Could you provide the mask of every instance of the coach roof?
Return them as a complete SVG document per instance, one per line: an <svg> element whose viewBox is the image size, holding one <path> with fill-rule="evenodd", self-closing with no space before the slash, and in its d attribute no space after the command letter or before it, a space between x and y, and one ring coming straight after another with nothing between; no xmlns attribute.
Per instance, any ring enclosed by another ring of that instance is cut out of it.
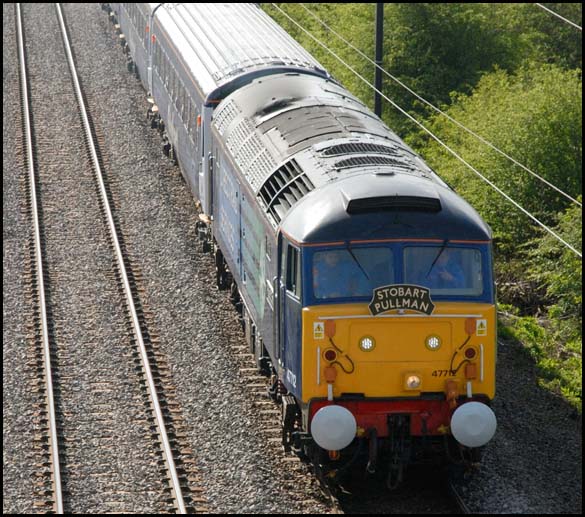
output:
<svg viewBox="0 0 585 517"><path fill-rule="evenodd" d="M225 96L230 90L229 86L233 81L239 85L249 80L243 80L244 76L254 77L275 71L293 71L328 77L328 74L319 63L277 24L255 4L186 3L180 4L168 3L157 9L155 15L156 20L168 34L176 48L190 69L191 74L201 86L203 95L208 101Z"/></svg>

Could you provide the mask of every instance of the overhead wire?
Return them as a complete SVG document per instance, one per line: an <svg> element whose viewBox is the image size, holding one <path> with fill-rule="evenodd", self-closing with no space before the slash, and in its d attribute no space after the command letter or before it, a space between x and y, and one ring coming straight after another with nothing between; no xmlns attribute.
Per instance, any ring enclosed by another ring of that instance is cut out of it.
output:
<svg viewBox="0 0 585 517"><path fill-rule="evenodd" d="M547 11L567 23L582 31L582 27L571 21L565 18L554 11L539 3L534 4L536 5Z"/></svg>
<svg viewBox="0 0 585 517"><path fill-rule="evenodd" d="M526 215L577 255L582 259L582 253L575 248L524 208L518 203L470 164L455 151L434 134L422 124L379 90L358 72L307 30L292 18L276 4L272 3L271 5L284 15L290 21L331 54L365 83L372 88L395 107L399 111L418 126L456 158L469 168L473 172Z"/></svg>
<svg viewBox="0 0 585 517"><path fill-rule="evenodd" d="M577 200L550 182L515 159L504 151L500 149L480 135L468 128L445 112L437 107L410 88L396 77L387 71L339 34L311 11L303 4L298 4L328 30L385 74L418 99L459 127L476 138L489 147L541 181L577 205L582 207L582 203Z"/></svg>

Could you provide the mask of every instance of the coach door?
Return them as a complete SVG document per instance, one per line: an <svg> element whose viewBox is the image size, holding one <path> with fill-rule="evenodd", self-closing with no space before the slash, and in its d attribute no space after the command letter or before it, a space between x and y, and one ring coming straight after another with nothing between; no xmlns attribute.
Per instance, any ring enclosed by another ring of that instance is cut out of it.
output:
<svg viewBox="0 0 585 517"><path fill-rule="evenodd" d="M294 246L282 237L281 257L278 304L278 327L279 331L278 350L278 357L279 363L285 370L284 378L287 389L296 395L300 396L301 378L301 361L302 357L301 340L301 254L300 249Z"/></svg>
<svg viewBox="0 0 585 517"><path fill-rule="evenodd" d="M211 134L210 130L213 107L204 106L203 109L200 131L200 138L199 147L201 154L199 158L199 176L198 180L199 192L199 199L201 203L203 212L208 215L212 215L212 174L213 166L211 148Z"/></svg>

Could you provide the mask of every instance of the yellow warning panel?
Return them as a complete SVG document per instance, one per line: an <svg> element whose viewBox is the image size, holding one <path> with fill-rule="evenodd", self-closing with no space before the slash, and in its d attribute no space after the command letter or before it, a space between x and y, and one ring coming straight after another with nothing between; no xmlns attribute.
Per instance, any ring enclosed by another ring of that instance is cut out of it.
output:
<svg viewBox="0 0 585 517"><path fill-rule="evenodd" d="M321 340L324 339L325 333L325 326L324 322L314 322L313 325L313 338L317 340Z"/></svg>
<svg viewBox="0 0 585 517"><path fill-rule="evenodd" d="M485 319L480 319L476 320L476 335L479 336L486 336L487 334L487 320Z"/></svg>
<svg viewBox="0 0 585 517"><path fill-rule="evenodd" d="M367 398L419 397L426 393L444 393L447 380L457 381L460 395L466 390L469 382L472 393L493 397L495 392L496 310L492 304L452 302L438 302L432 315L408 313L371 315L368 305L364 302L352 304L324 304L303 308L302 365L302 401L306 403L313 398L324 398L329 394L325 368L330 365L324 354L330 343L337 356L335 367L337 374L333 387L333 396L338 397L345 393L361 393ZM410 374L420 377L420 390L411 390L405 382ZM475 364L475 373L464 367L471 362ZM475 353L471 359L466 354L471 348ZM466 374L473 375L474 379L467 379Z"/></svg>

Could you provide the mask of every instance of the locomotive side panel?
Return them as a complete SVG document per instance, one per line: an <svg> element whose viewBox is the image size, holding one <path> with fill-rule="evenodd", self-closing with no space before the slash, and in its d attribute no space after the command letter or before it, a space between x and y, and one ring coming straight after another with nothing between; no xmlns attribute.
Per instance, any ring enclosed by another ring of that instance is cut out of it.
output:
<svg viewBox="0 0 585 517"><path fill-rule="evenodd" d="M213 147L213 199L214 237L238 286L240 293L257 328L257 334L262 340L263 345L270 356L275 358L274 316L275 312L274 289L275 279L277 275L277 247L274 232L259 210L252 193L246 187L237 169L224 149L221 138L215 133Z"/></svg>
<svg viewBox="0 0 585 517"><path fill-rule="evenodd" d="M240 211L240 184L231 165L224 155L218 153L215 158L216 164L214 168L215 192L214 207L214 236L222 251L231 273L238 284L241 284L241 263L240 236L241 232Z"/></svg>
<svg viewBox="0 0 585 517"><path fill-rule="evenodd" d="M255 321L261 320L264 314L265 306L265 295L266 287L265 283L266 273L266 239L263 227L254 210L254 201L242 191L240 200L241 220L241 248L242 270L242 287L247 293L255 310Z"/></svg>

